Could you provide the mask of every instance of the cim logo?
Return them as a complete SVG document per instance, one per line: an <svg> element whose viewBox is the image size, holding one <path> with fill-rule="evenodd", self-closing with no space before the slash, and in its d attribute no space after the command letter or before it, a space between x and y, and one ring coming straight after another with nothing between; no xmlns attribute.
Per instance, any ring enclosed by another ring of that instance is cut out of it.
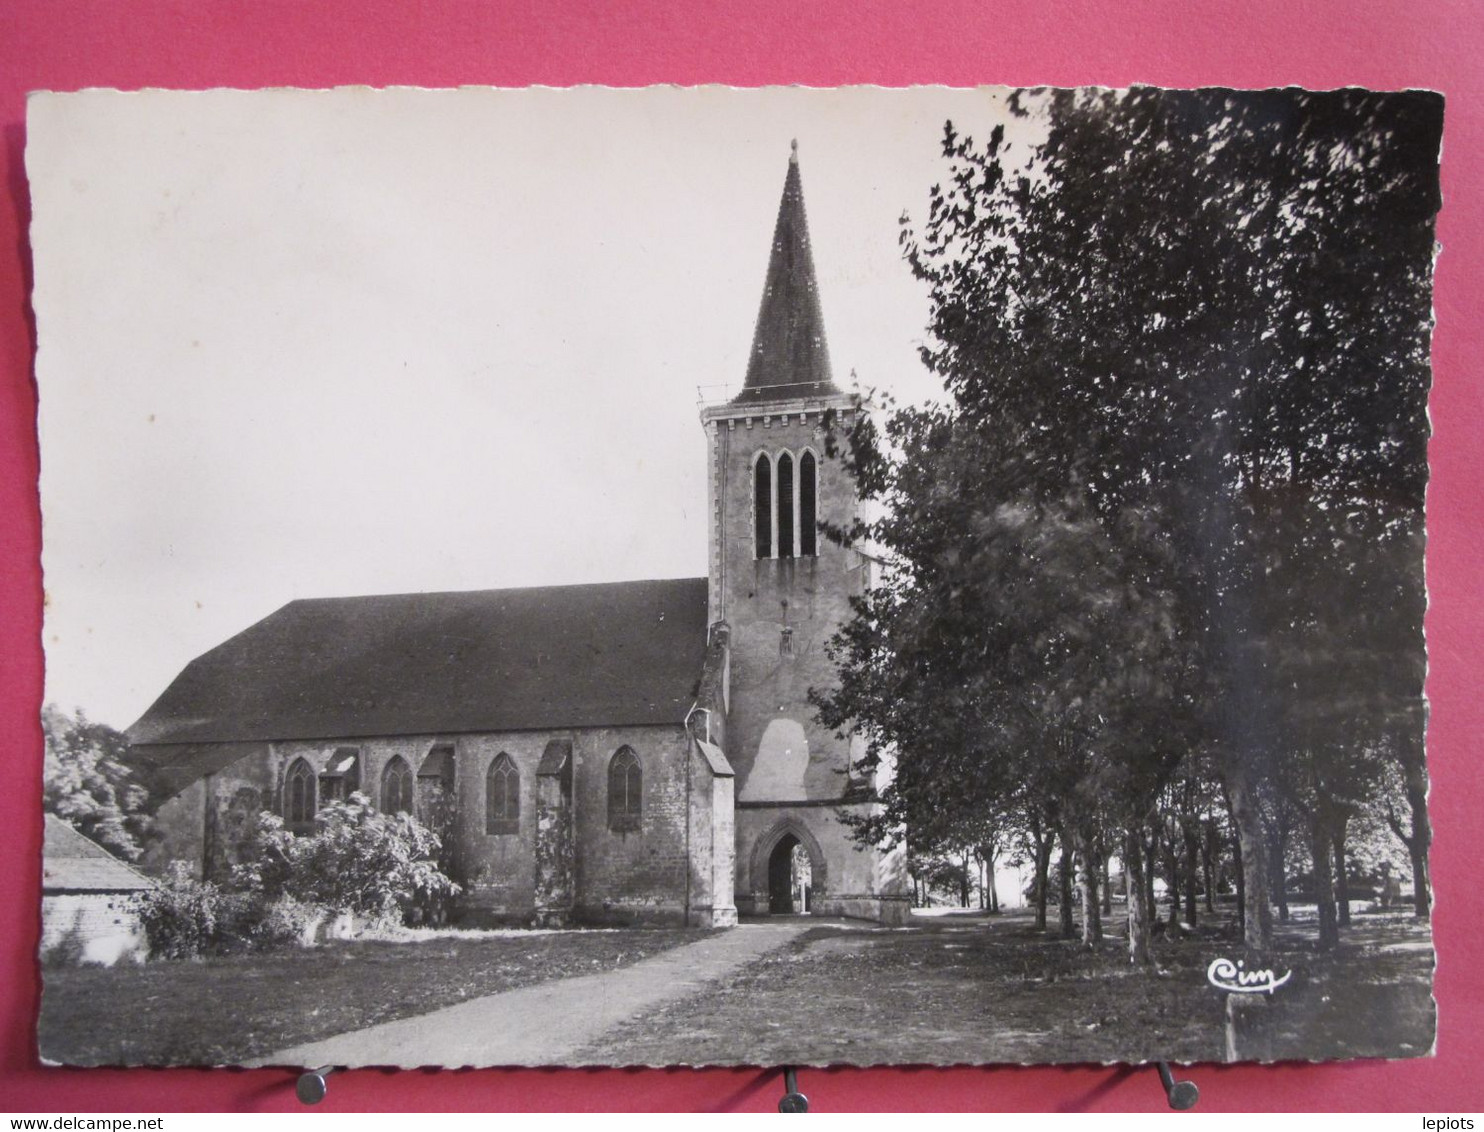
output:
<svg viewBox="0 0 1484 1132"><path fill-rule="evenodd" d="M1288 971L1278 978L1271 969L1246 970L1242 960L1234 962L1222 956L1212 961L1207 970L1208 981L1217 989L1234 993L1272 993L1290 980L1292 972Z"/></svg>

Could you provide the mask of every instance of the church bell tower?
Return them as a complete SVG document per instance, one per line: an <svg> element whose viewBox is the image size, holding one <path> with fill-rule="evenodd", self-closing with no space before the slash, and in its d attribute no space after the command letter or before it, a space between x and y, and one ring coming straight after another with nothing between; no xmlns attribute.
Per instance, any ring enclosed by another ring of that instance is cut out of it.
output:
<svg viewBox="0 0 1484 1132"><path fill-rule="evenodd" d="M810 688L828 686L836 677L824 646L850 615L849 599L869 584L870 560L825 538L819 524L849 525L858 507L854 483L841 458L826 454L826 429L842 444L861 407L859 395L839 389L832 377L795 145L789 159L745 381L734 399L702 409L709 454L709 612L714 631L724 626L730 645L726 749L736 775L736 904L741 914L819 913L902 923L910 910L900 858L854 845L836 816L839 807L874 805L869 786L850 778L851 746L817 723L807 697Z"/></svg>

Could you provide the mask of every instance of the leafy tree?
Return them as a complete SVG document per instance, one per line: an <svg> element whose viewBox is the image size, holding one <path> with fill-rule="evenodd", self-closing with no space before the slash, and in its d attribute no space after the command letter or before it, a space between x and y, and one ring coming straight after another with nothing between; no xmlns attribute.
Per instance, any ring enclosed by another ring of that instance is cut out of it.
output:
<svg viewBox="0 0 1484 1132"><path fill-rule="evenodd" d="M1364 691L1391 703L1420 702L1420 636L1409 623L1352 633L1349 610L1291 608L1289 587L1314 596L1336 581L1353 546L1313 514L1336 516L1396 551L1357 571L1347 589L1370 596L1421 593L1419 527L1425 478L1428 295L1441 102L1429 94L1179 91L1032 91L1011 104L1044 132L1029 154L1012 152L998 127L983 144L945 128L946 183L934 187L925 224L903 229L904 252L933 305L924 362L945 381L948 407L892 412L881 431L867 421L853 431L849 459L865 497L887 503L887 517L833 535L874 540L889 556L887 585L862 599L836 643L840 690L816 699L824 722L870 734L867 762L892 756L898 771L881 815L857 826L862 837L914 836L981 804L1035 798L1065 843L1120 828L1132 892L1148 890L1158 797L1189 750L1208 751L1236 830L1248 946L1271 944L1267 824L1279 768L1306 745L1306 726L1337 715L1334 657L1350 672L1400 643L1409 658ZM1147 959L1147 901L1129 900L1132 955ZM1370 748L1369 714L1325 755Z"/></svg>
<svg viewBox="0 0 1484 1132"><path fill-rule="evenodd" d="M82 833L126 860L138 859L150 835L152 821L148 810L149 792L126 764L127 740L119 731L88 719L81 709L72 717L51 703L43 708L42 719L45 747L43 774L43 804L46 811L60 817Z"/></svg>
<svg viewBox="0 0 1484 1132"><path fill-rule="evenodd" d="M894 552L896 568L883 586L857 600L857 615L831 647L841 673L837 687L813 697L824 723L839 729L865 723L867 751L858 770L873 776L880 761L897 751L895 772L878 815L850 820L863 840L889 839L905 828L929 845L962 838L964 828L1028 795L1062 840L1063 886L1071 884L1073 851L1092 867L1082 868L1085 941L1099 938L1097 846L1105 820L1120 827L1142 823L1167 770L1183 749L1172 738L1190 712L1190 659L1179 646L1167 601L1154 581L1170 567L1157 525L1133 508L1111 523L1100 520L1084 495L1069 493L1057 501L996 503L988 493L917 490L950 467L959 483L977 474L976 433L955 436L956 422L941 413L913 411L895 418L891 440L904 454L889 472L887 512L874 535ZM1063 934L1071 934L1070 891L1061 900ZM1139 946L1147 951L1147 922ZM855 437L858 452L870 439ZM1038 850L1038 874L1047 861Z"/></svg>
<svg viewBox="0 0 1484 1132"><path fill-rule="evenodd" d="M439 839L409 813L382 814L365 795L355 791L347 800L327 803L317 812L315 832L307 835L288 832L281 817L266 811L260 815L248 863L234 869L233 886L263 893L269 900L284 896L337 911L354 913L376 920L398 919L413 907L422 908L457 894L461 889L438 868Z"/></svg>

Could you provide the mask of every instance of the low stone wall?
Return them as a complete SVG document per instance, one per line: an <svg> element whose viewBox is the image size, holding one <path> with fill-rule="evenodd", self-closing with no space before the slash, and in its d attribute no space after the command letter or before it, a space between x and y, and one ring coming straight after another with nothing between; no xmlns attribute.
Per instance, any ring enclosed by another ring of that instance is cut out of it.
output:
<svg viewBox="0 0 1484 1132"><path fill-rule="evenodd" d="M147 953L147 944L137 915L132 908L133 894L89 893L44 894L42 901L42 931L38 952L44 962L72 964L98 964L110 966L122 960L143 959Z"/></svg>

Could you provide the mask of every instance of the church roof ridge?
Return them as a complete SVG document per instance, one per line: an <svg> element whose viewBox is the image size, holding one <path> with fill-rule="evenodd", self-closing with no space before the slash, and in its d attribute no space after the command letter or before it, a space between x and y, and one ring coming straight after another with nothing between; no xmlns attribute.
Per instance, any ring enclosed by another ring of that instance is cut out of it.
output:
<svg viewBox="0 0 1484 1132"><path fill-rule="evenodd" d="M732 404L757 403L780 399L840 394L832 379L818 287L807 224L798 157L798 139L791 141L790 156L774 229L769 262L743 388Z"/></svg>
<svg viewBox="0 0 1484 1132"><path fill-rule="evenodd" d="M190 662L127 734L134 745L225 744L259 741L682 723L691 704L705 656L708 601L707 578L680 579L295 600Z"/></svg>
<svg viewBox="0 0 1484 1132"><path fill-rule="evenodd" d="M472 597L502 594L526 594L542 591L614 590L623 587L657 586L673 583L706 581L704 576L687 575L680 577L557 583L534 583L500 587L420 591L401 591L340 595L322 595L289 599L280 609L302 603L359 602L377 600Z"/></svg>

